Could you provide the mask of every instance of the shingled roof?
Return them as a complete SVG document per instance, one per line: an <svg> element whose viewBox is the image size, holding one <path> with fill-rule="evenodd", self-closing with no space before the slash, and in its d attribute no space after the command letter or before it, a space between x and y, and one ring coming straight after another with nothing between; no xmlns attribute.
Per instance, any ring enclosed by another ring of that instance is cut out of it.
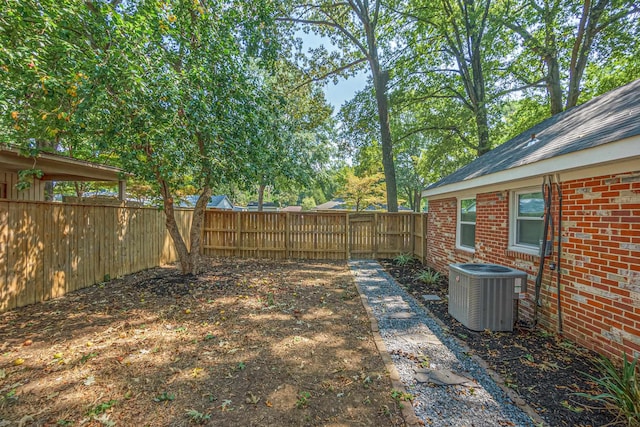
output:
<svg viewBox="0 0 640 427"><path fill-rule="evenodd" d="M640 135L640 79L635 81L554 116L542 122L489 152L439 181L427 187L426 193L436 188L469 180L572 153Z"/></svg>

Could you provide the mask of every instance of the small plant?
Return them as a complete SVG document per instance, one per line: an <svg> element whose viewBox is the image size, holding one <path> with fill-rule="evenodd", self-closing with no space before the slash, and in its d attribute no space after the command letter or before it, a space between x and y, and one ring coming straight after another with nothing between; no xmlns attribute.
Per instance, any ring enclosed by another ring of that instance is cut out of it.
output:
<svg viewBox="0 0 640 427"><path fill-rule="evenodd" d="M561 405L568 410L572 412L579 413L583 411L585 409L571 405L567 400L563 400L562 402L561 400Z"/></svg>
<svg viewBox="0 0 640 427"><path fill-rule="evenodd" d="M175 399L175 395L170 393L164 392L163 393L155 397L153 400L156 402L172 401Z"/></svg>
<svg viewBox="0 0 640 427"><path fill-rule="evenodd" d="M411 401L415 398L412 394L394 389L393 389L391 393L391 397L395 400L397 405L401 408L403 407L402 401Z"/></svg>
<svg viewBox="0 0 640 427"><path fill-rule="evenodd" d="M395 264L399 266L404 267L411 263L414 259L411 253L404 253L396 256L393 260Z"/></svg>
<svg viewBox="0 0 640 427"><path fill-rule="evenodd" d="M304 392L300 392L298 396L298 400L296 402L296 408L300 409L304 408L308 406L308 402L311 396L310 392L302 391Z"/></svg>
<svg viewBox="0 0 640 427"><path fill-rule="evenodd" d="M417 279L426 284L428 284L432 285L437 283L440 278L440 274L437 272L430 270L424 270L417 275Z"/></svg>
<svg viewBox="0 0 640 427"><path fill-rule="evenodd" d="M274 294L272 293L268 293L267 296L267 304L269 307L273 307L275 305Z"/></svg>
<svg viewBox="0 0 640 427"><path fill-rule="evenodd" d="M116 400L109 400L108 402L104 402L99 404L92 408L87 412L87 416L91 418L95 418L101 414L102 414L117 404L119 402Z"/></svg>
<svg viewBox="0 0 640 427"><path fill-rule="evenodd" d="M638 375L637 367L640 356L636 356L632 361L629 361L625 352L622 366L619 368L615 366L611 360L605 357L599 360L598 367L602 376L598 377L588 374L584 374L598 386L604 390L604 392L595 396L587 393L577 393L575 394L592 400L601 402L612 411L617 413L619 418L624 419L627 426L640 426L640 379Z"/></svg>
<svg viewBox="0 0 640 427"><path fill-rule="evenodd" d="M194 409L191 409L187 411L186 412L191 421L196 423L198 424L202 424L206 421L207 421L211 418L211 414L204 414Z"/></svg>
<svg viewBox="0 0 640 427"><path fill-rule="evenodd" d="M99 354L91 352L93 353L86 354L81 357L80 362L81 364L85 364L88 360L97 356Z"/></svg>

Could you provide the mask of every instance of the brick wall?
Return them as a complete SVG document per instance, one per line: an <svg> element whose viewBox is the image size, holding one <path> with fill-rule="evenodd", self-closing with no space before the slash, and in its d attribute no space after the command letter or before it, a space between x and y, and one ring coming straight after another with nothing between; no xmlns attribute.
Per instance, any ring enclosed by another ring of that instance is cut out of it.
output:
<svg viewBox="0 0 640 427"><path fill-rule="evenodd" d="M640 171L564 182L561 186L563 200L562 231L561 290L563 336L609 357L618 358L625 352L630 355L640 354ZM474 261L507 265L529 273L528 294L525 300L520 301L520 319L533 320L534 285L539 263L539 257L508 250L509 216L509 191L499 191L476 195L476 253L457 250L455 246L456 220L456 198L429 201L428 248L427 264L446 275L449 263ZM557 263L557 241L555 241L552 255L547 258L543 276L539 322L542 327L550 331L558 331L557 288L557 270L549 268L551 263ZM552 208L556 239L558 222L558 195L555 186Z"/></svg>

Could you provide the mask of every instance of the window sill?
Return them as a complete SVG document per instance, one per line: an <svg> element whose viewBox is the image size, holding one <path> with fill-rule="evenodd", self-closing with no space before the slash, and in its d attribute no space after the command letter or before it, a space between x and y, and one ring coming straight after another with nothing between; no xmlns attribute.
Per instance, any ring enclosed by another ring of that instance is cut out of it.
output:
<svg viewBox="0 0 640 427"><path fill-rule="evenodd" d="M475 255L475 248L464 247L460 246L457 246L455 247L456 251L459 251L473 255L474 253Z"/></svg>
<svg viewBox="0 0 640 427"><path fill-rule="evenodd" d="M538 249L529 248L518 246L509 246L506 252L507 256L520 259L524 259L530 261L535 261L539 259L540 255Z"/></svg>

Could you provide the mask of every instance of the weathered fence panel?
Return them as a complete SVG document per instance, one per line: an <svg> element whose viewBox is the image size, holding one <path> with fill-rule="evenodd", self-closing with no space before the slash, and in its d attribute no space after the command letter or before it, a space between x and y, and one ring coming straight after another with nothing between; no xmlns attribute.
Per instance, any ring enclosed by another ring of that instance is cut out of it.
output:
<svg viewBox="0 0 640 427"><path fill-rule="evenodd" d="M164 213L156 209L113 206L97 206L34 202L5 201L0 203L0 311L54 298L101 281L175 261L177 257L171 239L166 231ZM182 233L186 236L190 226L192 211L177 211L177 219Z"/></svg>
<svg viewBox="0 0 640 427"><path fill-rule="evenodd" d="M284 259L344 260L354 258L371 258L392 257L399 254L413 251L413 215L402 213L358 213L340 212L332 213L298 212L231 212L210 210L206 213L202 239L203 243L203 254L209 256L229 256Z"/></svg>

